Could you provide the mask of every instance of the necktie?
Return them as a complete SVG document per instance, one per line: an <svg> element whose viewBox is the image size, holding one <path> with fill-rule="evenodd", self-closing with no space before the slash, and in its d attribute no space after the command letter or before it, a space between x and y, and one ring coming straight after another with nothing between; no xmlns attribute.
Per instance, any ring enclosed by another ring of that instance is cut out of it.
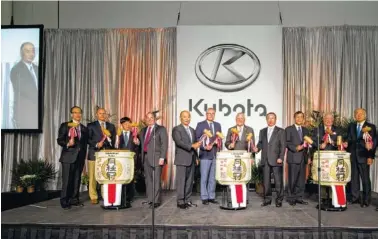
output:
<svg viewBox="0 0 378 239"><path fill-rule="evenodd" d="M298 134L302 142L303 138L301 127L298 127Z"/></svg>
<svg viewBox="0 0 378 239"><path fill-rule="evenodd" d="M360 136L361 130L361 126L358 122L357 127L357 138L361 137Z"/></svg>
<svg viewBox="0 0 378 239"><path fill-rule="evenodd" d="M243 132L243 127L238 127L239 135L239 140L241 140Z"/></svg>
<svg viewBox="0 0 378 239"><path fill-rule="evenodd" d="M30 65L29 69L32 76L34 80L34 82L37 88L38 88L38 84L37 77L36 76L32 65Z"/></svg>
<svg viewBox="0 0 378 239"><path fill-rule="evenodd" d="M124 132L124 143L126 147L127 145L129 140L128 133L126 132Z"/></svg>
<svg viewBox="0 0 378 239"><path fill-rule="evenodd" d="M272 130L272 128L268 128L268 143L270 141Z"/></svg>
<svg viewBox="0 0 378 239"><path fill-rule="evenodd" d="M191 133L190 132L189 127L185 127L188 135L190 139L191 142L192 140Z"/></svg>
<svg viewBox="0 0 378 239"><path fill-rule="evenodd" d="M151 127L148 127L148 128L146 136L144 143L144 148L143 146L144 152L147 152L147 147L150 140L151 131Z"/></svg>
<svg viewBox="0 0 378 239"><path fill-rule="evenodd" d="M79 140L81 137L81 133L80 126L79 126L77 127L76 128L77 133Z"/></svg>
<svg viewBox="0 0 378 239"><path fill-rule="evenodd" d="M208 125L210 125L210 129L213 136L214 136L213 123L212 122Z"/></svg>

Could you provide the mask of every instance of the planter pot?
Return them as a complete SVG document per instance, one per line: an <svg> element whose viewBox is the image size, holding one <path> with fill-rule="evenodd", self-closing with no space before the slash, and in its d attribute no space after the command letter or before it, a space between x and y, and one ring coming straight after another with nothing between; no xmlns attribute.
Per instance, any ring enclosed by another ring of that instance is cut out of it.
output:
<svg viewBox="0 0 378 239"><path fill-rule="evenodd" d="M256 192L257 194L261 196L264 194L264 187L262 183L257 183L255 184Z"/></svg>
<svg viewBox="0 0 378 239"><path fill-rule="evenodd" d="M17 194L18 193L22 193L24 190L25 189L21 186L17 186L16 189Z"/></svg>
<svg viewBox="0 0 378 239"><path fill-rule="evenodd" d="M30 193L34 193L35 189L34 185L30 186L27 187L27 192Z"/></svg>

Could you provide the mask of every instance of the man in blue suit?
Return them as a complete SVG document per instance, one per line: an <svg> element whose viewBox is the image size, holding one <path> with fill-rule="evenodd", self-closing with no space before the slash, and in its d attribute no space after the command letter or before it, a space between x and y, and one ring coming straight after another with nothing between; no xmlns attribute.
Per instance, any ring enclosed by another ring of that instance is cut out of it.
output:
<svg viewBox="0 0 378 239"><path fill-rule="evenodd" d="M215 141L217 132L222 132L220 123L214 121L215 115L215 111L212 107L206 110L206 120L198 123L196 128L196 132L197 140L200 140L201 136L204 135L204 129L208 130L212 133L212 137L208 139L205 139L201 145L199 154L200 162L201 184L201 200L204 205L208 205L209 203L218 204L218 203L215 199L215 190L216 186L215 173L216 160L217 146Z"/></svg>

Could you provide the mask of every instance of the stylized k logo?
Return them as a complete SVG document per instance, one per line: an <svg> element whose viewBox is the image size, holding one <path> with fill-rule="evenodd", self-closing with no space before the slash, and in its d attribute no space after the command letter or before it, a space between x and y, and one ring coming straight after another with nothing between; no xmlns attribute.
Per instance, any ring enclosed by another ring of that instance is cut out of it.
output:
<svg viewBox="0 0 378 239"><path fill-rule="evenodd" d="M257 78L260 71L260 64L259 60L255 54L247 48L233 44L223 44L221 45L213 46L202 53L198 58L196 64L196 73L197 77L202 83L211 88L222 91L237 91L243 89L250 84Z"/></svg>

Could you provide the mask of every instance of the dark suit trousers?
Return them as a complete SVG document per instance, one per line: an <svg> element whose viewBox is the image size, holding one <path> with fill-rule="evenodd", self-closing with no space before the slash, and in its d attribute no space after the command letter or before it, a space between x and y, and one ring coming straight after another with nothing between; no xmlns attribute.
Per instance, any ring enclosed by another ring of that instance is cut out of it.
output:
<svg viewBox="0 0 378 239"><path fill-rule="evenodd" d="M74 203L78 202L79 198L79 193L81 177L82 167L83 166L80 166L85 164L79 160L76 160L75 163L67 163L61 162L62 166L62 189L61 193L60 202L62 207L66 207L72 203Z"/></svg>
<svg viewBox="0 0 378 239"><path fill-rule="evenodd" d="M370 172L370 166L365 163L358 163L356 159L352 159L351 162L351 185L352 197L352 201L355 201L360 199L360 177L362 181L363 193L362 202L370 203L371 185L369 174Z"/></svg>
<svg viewBox="0 0 378 239"><path fill-rule="evenodd" d="M160 196L161 188L161 180L162 166L158 165L155 165L155 170L153 170L153 168L149 163L147 158L147 154L145 154L144 157L144 171L145 175L146 191L148 202L152 202L153 200L154 195L155 197L155 203L161 203L161 194ZM155 176L155 189L153 193L153 190L153 172Z"/></svg>
<svg viewBox="0 0 378 239"><path fill-rule="evenodd" d="M176 180L177 186L176 184L177 192L177 203L180 204L184 204L189 202L192 194L193 185L194 177L195 165L194 161L191 162L193 163L189 166L176 165Z"/></svg>
<svg viewBox="0 0 378 239"><path fill-rule="evenodd" d="M267 161L263 167L263 173L264 193L264 201L267 202L271 202L272 200L271 179L271 172L273 172L275 185L276 193L276 202L282 202L283 198L283 167L281 166L273 166L269 165Z"/></svg>
<svg viewBox="0 0 378 239"><path fill-rule="evenodd" d="M306 165L304 160L301 160L303 161L299 164L288 163L288 201L301 200L303 199L305 189L306 171Z"/></svg>

